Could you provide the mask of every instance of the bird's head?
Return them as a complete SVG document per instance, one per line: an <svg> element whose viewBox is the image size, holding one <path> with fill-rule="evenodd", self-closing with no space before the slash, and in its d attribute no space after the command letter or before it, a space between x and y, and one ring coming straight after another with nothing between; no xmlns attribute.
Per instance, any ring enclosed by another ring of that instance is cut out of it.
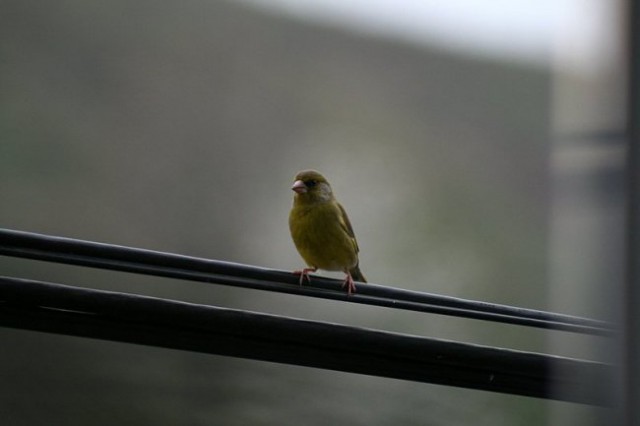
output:
<svg viewBox="0 0 640 426"><path fill-rule="evenodd" d="M333 195L331 187L329 183L323 175L314 170L305 170L298 173L295 177L295 181L291 189L296 193L295 198L296 202L309 203L329 201L333 199Z"/></svg>

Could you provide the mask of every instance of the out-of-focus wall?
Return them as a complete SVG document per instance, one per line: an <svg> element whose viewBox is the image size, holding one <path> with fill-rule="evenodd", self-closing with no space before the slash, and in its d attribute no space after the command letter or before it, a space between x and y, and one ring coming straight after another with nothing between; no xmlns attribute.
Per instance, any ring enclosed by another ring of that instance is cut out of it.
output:
<svg viewBox="0 0 640 426"><path fill-rule="evenodd" d="M289 238L287 224L292 178L298 169L317 168L327 175L350 216L360 245L362 271L375 283L540 309L547 309L548 236L552 197L549 184L551 76L550 69L459 54L301 22L227 2L73 1L56 2L8 1L0 17L2 57L0 127L0 226L285 269L295 269L302 264ZM549 403L532 399L135 346L2 329L0 333L0 412L15 425L188 424L427 424L524 425L544 423ZM526 350L545 351L545 335L541 331L287 296L5 258L0 258L3 274L90 287L109 289Z"/></svg>

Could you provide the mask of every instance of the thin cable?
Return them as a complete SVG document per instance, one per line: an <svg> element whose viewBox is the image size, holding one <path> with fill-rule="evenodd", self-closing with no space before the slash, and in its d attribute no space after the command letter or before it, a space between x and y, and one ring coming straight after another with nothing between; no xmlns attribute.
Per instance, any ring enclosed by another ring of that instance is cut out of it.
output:
<svg viewBox="0 0 640 426"><path fill-rule="evenodd" d="M579 317L490 303L457 298L370 284L360 284L356 294L349 296L342 290L340 281L323 277L313 276L310 284L298 285L298 278L290 272L259 267L148 250L12 230L0 229L0 254L10 256L159 276L300 295L394 308L542 328L598 335L608 335L613 333L612 327L605 322Z"/></svg>

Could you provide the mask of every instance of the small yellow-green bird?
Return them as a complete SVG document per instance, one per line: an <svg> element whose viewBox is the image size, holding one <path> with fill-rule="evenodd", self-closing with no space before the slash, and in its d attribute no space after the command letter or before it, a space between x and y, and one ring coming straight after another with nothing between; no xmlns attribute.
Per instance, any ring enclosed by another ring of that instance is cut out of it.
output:
<svg viewBox="0 0 640 426"><path fill-rule="evenodd" d="M294 271L294 275L299 273L301 286L305 278L310 281L309 272L314 272L318 269L333 271L343 271L347 275L342 287L347 286L348 295L356 291L354 281L367 282L359 267L359 261L358 256L359 248L350 222L344 209L336 200L330 185L323 175L314 170L305 170L298 173L295 177L295 181L291 189L295 192L293 206L289 216L289 225L292 238L297 249L303 259L309 267Z"/></svg>

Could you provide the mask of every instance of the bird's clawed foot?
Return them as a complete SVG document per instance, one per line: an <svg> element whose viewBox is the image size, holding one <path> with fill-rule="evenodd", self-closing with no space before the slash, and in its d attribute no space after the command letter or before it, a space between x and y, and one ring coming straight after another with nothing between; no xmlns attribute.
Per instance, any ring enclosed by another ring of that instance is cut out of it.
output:
<svg viewBox="0 0 640 426"><path fill-rule="evenodd" d="M305 279L306 279L309 284L310 282L310 278L309 273L312 272L316 272L318 268L304 268L301 270L297 270L293 271L293 274L298 275L300 275L299 283L300 287L303 283Z"/></svg>
<svg viewBox="0 0 640 426"><path fill-rule="evenodd" d="M347 287L347 291L348 295L350 295L356 292L356 288L355 283L350 273L347 271L346 273L347 275L342 285L343 289L346 285Z"/></svg>

